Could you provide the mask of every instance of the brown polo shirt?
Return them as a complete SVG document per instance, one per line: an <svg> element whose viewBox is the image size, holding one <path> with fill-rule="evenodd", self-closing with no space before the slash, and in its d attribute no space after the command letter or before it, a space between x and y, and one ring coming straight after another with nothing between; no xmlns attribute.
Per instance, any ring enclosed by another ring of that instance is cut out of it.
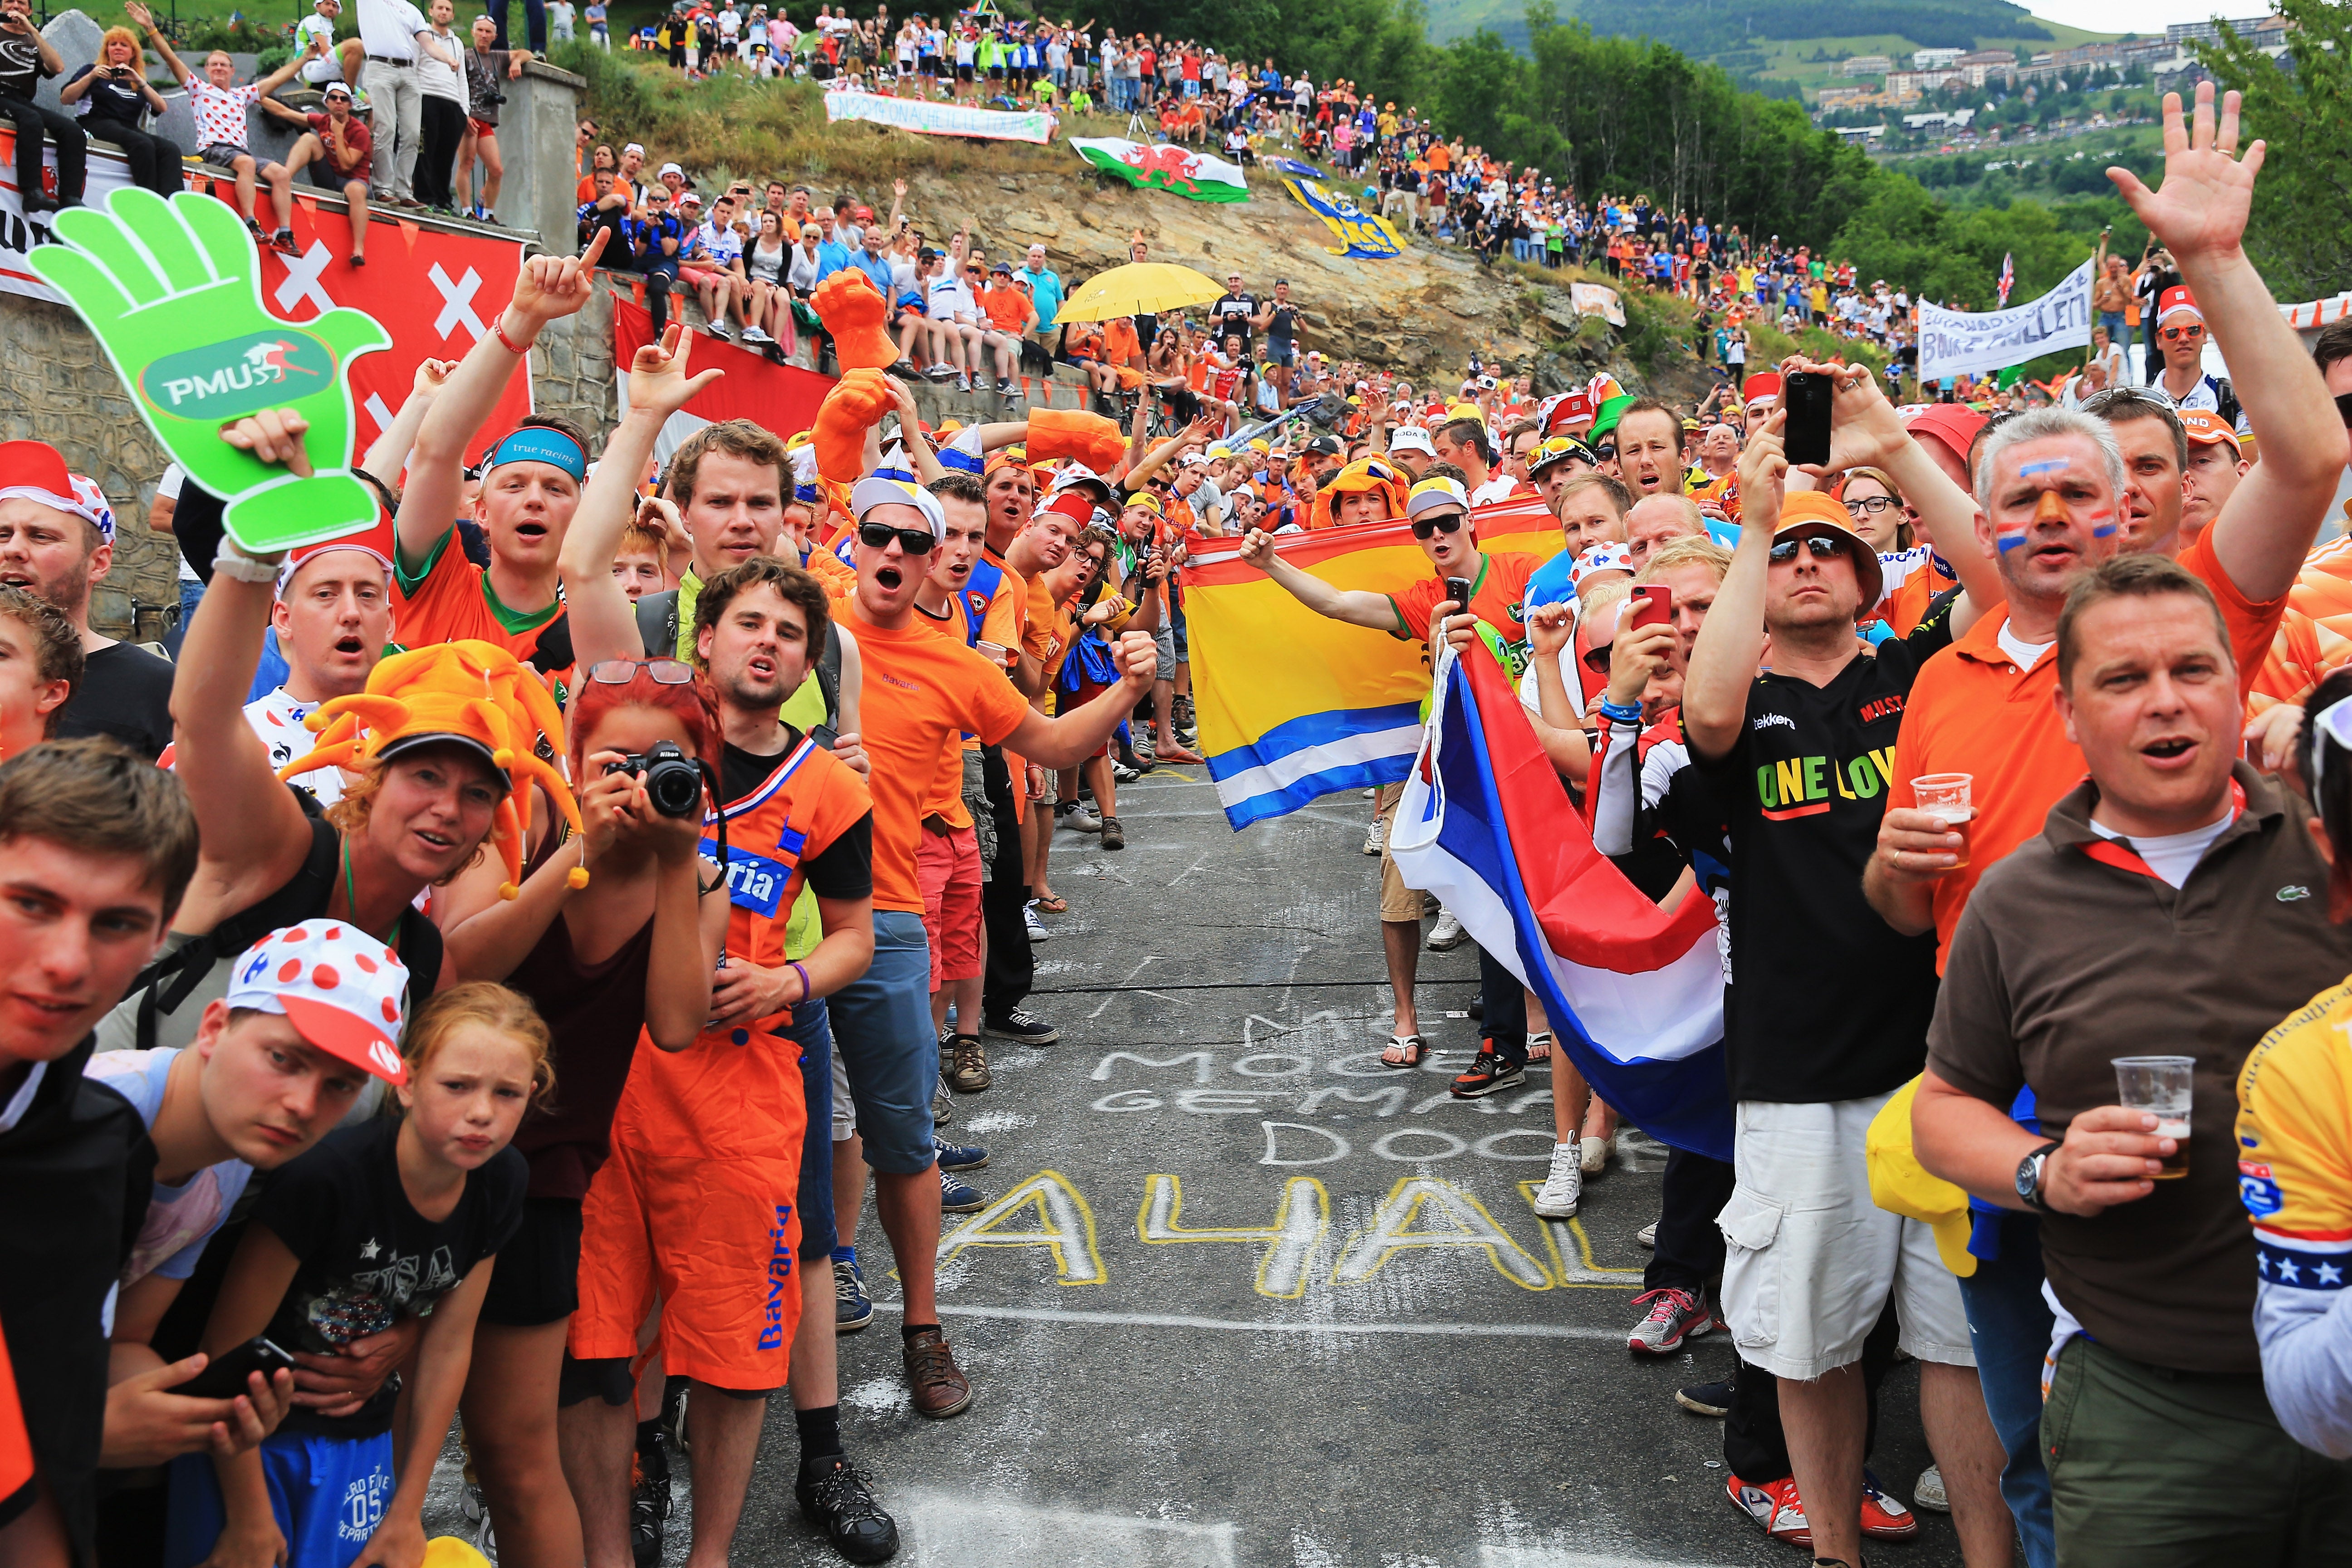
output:
<svg viewBox="0 0 2352 1568"><path fill-rule="evenodd" d="M2040 1225L2048 1279L2059 1300L2095 1340L2142 1363L2189 1372L2253 1373L2261 1368L2252 1321L2257 1277L2253 1244L2239 1197L2234 1144L2235 1080L2250 1051L2276 1022L2352 970L2352 930L2327 921L2326 870L2306 830L2307 807L2241 760L2234 771L2244 805L2177 891L2089 826L2097 786L2087 779L2050 809L2042 832L1984 872L1954 932L1928 1043L1928 1068L1944 1080L2007 1111L2023 1085L2033 1089L2044 1133L2058 1139L2077 1113L2117 1102L2115 1057L2181 1054L2196 1058L2189 1174L2092 1219L2051 1214Z"/></svg>

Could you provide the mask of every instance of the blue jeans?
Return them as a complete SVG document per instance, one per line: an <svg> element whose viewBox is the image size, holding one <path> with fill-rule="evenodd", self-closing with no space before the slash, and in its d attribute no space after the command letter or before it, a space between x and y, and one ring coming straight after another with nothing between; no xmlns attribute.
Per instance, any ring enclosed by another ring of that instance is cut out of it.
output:
<svg viewBox="0 0 2352 1568"><path fill-rule="evenodd" d="M803 1231L799 1257L804 1264L816 1264L829 1258L835 1243L831 1150L832 1040L826 1003L820 999L793 1008L793 1022L780 1032L800 1045L806 1124L797 1195Z"/></svg>
<svg viewBox="0 0 2352 1568"><path fill-rule="evenodd" d="M874 911L875 952L866 973L826 999L855 1105L866 1161L877 1171L897 1174L918 1174L936 1163L930 1100L940 1074L938 1041L929 1009L931 963L928 939L919 913L878 910Z"/></svg>
<svg viewBox="0 0 2352 1568"><path fill-rule="evenodd" d="M202 582L183 580L178 583L180 616L176 625L163 640L166 652L175 659L204 594L205 585Z"/></svg>
<svg viewBox="0 0 2352 1568"><path fill-rule="evenodd" d="M2041 1376L2053 1318L2041 1293L2043 1277L2036 1218L2018 1214L2000 1217L2000 1258L1979 1260L1975 1274L1958 1280L1988 1412L2008 1457L2001 1474L2000 1490L2017 1522L2028 1568L2054 1568L2056 1562L2051 1481L2039 1444L2042 1407Z"/></svg>
<svg viewBox="0 0 2352 1568"><path fill-rule="evenodd" d="M2125 312L2119 310L2101 311L2097 319L2099 324L2106 328L2111 343L2121 344L2125 342L2124 332Z"/></svg>

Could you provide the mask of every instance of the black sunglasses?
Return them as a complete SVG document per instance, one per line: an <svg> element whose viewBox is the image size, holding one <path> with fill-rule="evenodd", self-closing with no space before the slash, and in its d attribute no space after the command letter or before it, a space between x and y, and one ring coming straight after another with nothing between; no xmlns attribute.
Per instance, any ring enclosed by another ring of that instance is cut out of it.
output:
<svg viewBox="0 0 2352 1568"><path fill-rule="evenodd" d="M2344 424L2347 429L2352 429L2352 393L2337 394L2334 399L2336 406Z"/></svg>
<svg viewBox="0 0 2352 1568"><path fill-rule="evenodd" d="M1832 559L1840 554L1843 547L1840 540L1825 535L1813 535L1776 542L1770 547L1769 559L1774 564L1784 563L1794 559L1800 545L1807 547L1815 560L1823 561Z"/></svg>
<svg viewBox="0 0 2352 1568"><path fill-rule="evenodd" d="M1459 531L1465 520L1465 513L1450 512L1433 518L1412 520L1409 526L1413 536L1418 540L1428 540L1436 532L1454 533Z"/></svg>
<svg viewBox="0 0 2352 1568"><path fill-rule="evenodd" d="M896 529L886 523L866 522L859 525L859 538L864 544L877 550L886 549L895 537L905 553L911 555L928 554L936 543L935 535L929 530Z"/></svg>

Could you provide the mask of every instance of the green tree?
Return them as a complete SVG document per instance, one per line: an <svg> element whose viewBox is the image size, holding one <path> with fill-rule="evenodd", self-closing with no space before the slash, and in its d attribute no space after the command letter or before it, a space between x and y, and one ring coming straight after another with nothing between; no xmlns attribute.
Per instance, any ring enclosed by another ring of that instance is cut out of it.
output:
<svg viewBox="0 0 2352 1568"><path fill-rule="evenodd" d="M2285 38L2291 73L2223 25L2219 43L2206 47L2202 58L2221 84L2243 93L2243 139L2262 138L2268 143L2245 241L2246 250L2281 298L2305 299L2333 294L2352 281L2352 192L2345 173L2352 164L2352 9L2315 0L2280 0L2278 10L2292 23Z"/></svg>

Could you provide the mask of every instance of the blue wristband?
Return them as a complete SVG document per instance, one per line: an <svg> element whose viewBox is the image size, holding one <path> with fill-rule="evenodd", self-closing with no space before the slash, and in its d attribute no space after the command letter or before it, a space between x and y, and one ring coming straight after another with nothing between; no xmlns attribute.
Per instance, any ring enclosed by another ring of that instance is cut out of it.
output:
<svg viewBox="0 0 2352 1568"><path fill-rule="evenodd" d="M1643 717L1639 705L1620 705L1604 699L1597 709L1603 718L1618 722L1638 724Z"/></svg>

